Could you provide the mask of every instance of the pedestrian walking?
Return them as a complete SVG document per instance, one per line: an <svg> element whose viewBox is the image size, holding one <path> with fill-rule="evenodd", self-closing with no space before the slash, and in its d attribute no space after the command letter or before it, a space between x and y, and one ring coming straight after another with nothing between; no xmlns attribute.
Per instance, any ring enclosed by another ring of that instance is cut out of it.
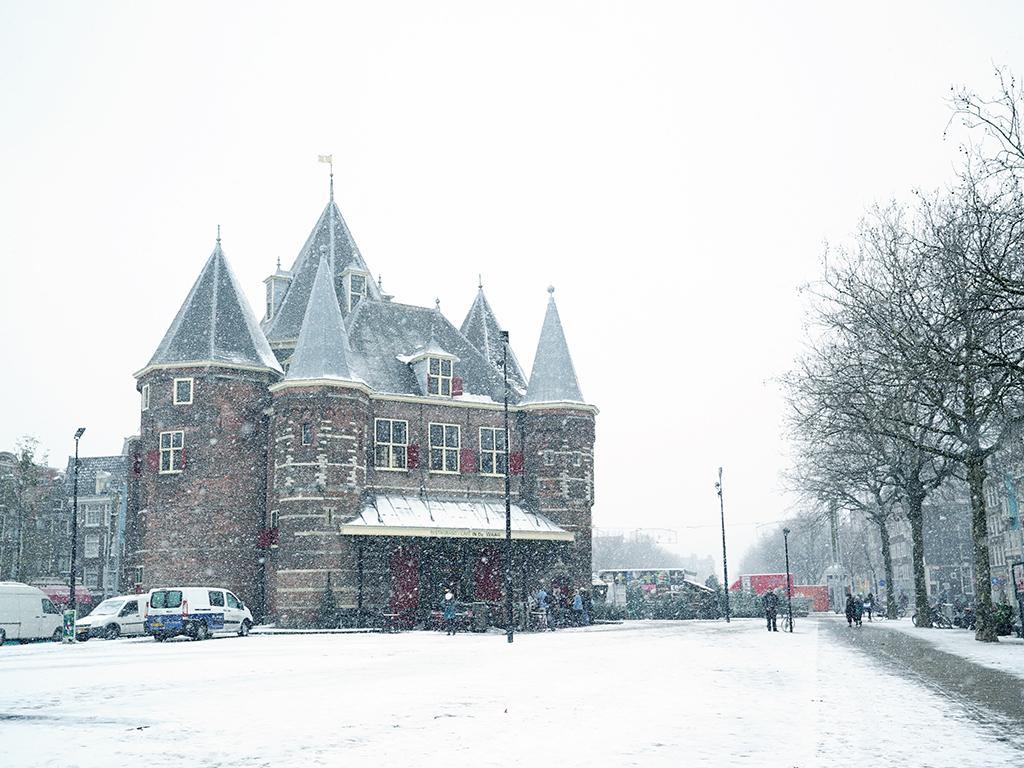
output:
<svg viewBox="0 0 1024 768"><path fill-rule="evenodd" d="M855 600L853 594L848 592L847 594L845 606L845 616L848 622L848 626L852 627L855 620L856 614Z"/></svg>
<svg viewBox="0 0 1024 768"><path fill-rule="evenodd" d="M581 590L581 595L583 603L583 621L585 626L589 626L591 623L591 619L592 599L589 591L585 589Z"/></svg>
<svg viewBox="0 0 1024 768"><path fill-rule="evenodd" d="M574 626L583 626L583 601L581 591L580 589L576 589L573 599L572 606Z"/></svg>
<svg viewBox="0 0 1024 768"><path fill-rule="evenodd" d="M446 631L448 636L453 636L456 632L456 607L453 594L449 591L445 594L443 610L443 618Z"/></svg>
<svg viewBox="0 0 1024 768"><path fill-rule="evenodd" d="M854 599L854 613L856 626L861 627L862 625L862 618L864 610L864 604L859 592Z"/></svg>
<svg viewBox="0 0 1024 768"><path fill-rule="evenodd" d="M547 627L550 631L554 631L556 627L557 621L556 611L557 609L557 602L555 596L551 593L546 593L544 600L544 606L546 611Z"/></svg>
<svg viewBox="0 0 1024 768"><path fill-rule="evenodd" d="M873 593L869 592L863 603L863 608L867 615L869 621L873 621L872 615L874 608L875 599Z"/></svg>
<svg viewBox="0 0 1024 768"><path fill-rule="evenodd" d="M763 597L763 602L767 624L767 630L770 632L778 632L776 624L779 601L779 596L772 590L765 593Z"/></svg>

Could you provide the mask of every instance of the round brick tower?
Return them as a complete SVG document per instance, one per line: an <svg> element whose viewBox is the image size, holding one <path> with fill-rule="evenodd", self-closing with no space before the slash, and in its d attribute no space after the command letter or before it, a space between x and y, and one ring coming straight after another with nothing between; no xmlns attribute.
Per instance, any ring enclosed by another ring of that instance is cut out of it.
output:
<svg viewBox="0 0 1024 768"><path fill-rule="evenodd" d="M367 426L370 422L369 390L354 372L346 330L332 279L334 271L332 253L321 254L297 342L284 380L272 386L273 412L270 499L271 518L275 528L276 546L271 549L268 572L271 613L283 624L315 624L328 591L335 607L355 604L356 565L354 552L340 534L340 524L358 515L366 480Z"/></svg>
<svg viewBox="0 0 1024 768"><path fill-rule="evenodd" d="M219 241L149 364L135 375L142 400L138 472L138 511L131 523L134 547L127 560L140 590L165 585L214 585L228 587L260 613L263 582L257 545L266 510L269 387L282 373L225 258Z"/></svg>

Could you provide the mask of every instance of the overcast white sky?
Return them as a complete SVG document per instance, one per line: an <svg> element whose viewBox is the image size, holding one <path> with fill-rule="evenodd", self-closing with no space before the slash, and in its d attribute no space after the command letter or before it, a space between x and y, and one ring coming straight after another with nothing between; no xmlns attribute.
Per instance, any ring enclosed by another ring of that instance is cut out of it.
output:
<svg viewBox="0 0 1024 768"><path fill-rule="evenodd" d="M279 258L289 268L327 200L327 176L316 155L334 153L339 204L370 267L399 301L440 306L458 326L474 297L478 273L523 365L530 367L551 282L586 398L599 407L596 526L679 528L681 549L720 556L715 473L724 465L731 555L737 559L762 522L782 518L789 504L778 478L786 463L776 377L789 366L801 342L799 284L815 276L824 241L845 238L867 204L943 183L956 163L956 140L944 139L951 84L993 89L993 62L1024 73L1024 14L1016 3L815 3L473 2L291 3L0 3L0 436L0 450L24 434L38 435L53 464L62 466L82 425L84 455L118 453L123 437L138 431L138 401L132 374L147 362L223 229L223 246L258 315L262 314L263 280Z"/></svg>

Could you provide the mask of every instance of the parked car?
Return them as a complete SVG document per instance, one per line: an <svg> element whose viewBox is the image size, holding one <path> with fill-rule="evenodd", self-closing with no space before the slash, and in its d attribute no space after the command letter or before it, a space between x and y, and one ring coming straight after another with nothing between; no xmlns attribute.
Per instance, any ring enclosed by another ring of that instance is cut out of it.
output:
<svg viewBox="0 0 1024 768"><path fill-rule="evenodd" d="M93 637L102 637L106 639L115 639L121 636L137 636L145 634L144 620L146 613L146 599L136 595L109 598L101 602L86 616L76 621L76 638L80 641L85 641Z"/></svg>
<svg viewBox="0 0 1024 768"><path fill-rule="evenodd" d="M247 636L254 622L251 612L231 591L220 587L166 587L149 590L145 623L145 632L160 641L183 634L197 640L203 640L215 634L236 634L240 636Z"/></svg>
<svg viewBox="0 0 1024 768"><path fill-rule="evenodd" d="M61 640L63 632L63 622L61 612L40 589L19 582L0 582L0 647L7 640L18 640L23 643L38 639Z"/></svg>

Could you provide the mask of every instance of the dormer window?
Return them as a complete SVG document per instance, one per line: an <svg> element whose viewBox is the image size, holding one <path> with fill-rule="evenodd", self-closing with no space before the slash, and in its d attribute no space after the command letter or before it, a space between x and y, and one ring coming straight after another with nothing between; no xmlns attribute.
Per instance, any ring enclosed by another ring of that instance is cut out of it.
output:
<svg viewBox="0 0 1024 768"><path fill-rule="evenodd" d="M351 312L366 295L367 285L367 280L366 275L354 273L348 274L348 311Z"/></svg>
<svg viewBox="0 0 1024 768"><path fill-rule="evenodd" d="M452 381L453 365L452 360L434 357L430 357L427 378L427 393L434 395L451 396L452 392Z"/></svg>

